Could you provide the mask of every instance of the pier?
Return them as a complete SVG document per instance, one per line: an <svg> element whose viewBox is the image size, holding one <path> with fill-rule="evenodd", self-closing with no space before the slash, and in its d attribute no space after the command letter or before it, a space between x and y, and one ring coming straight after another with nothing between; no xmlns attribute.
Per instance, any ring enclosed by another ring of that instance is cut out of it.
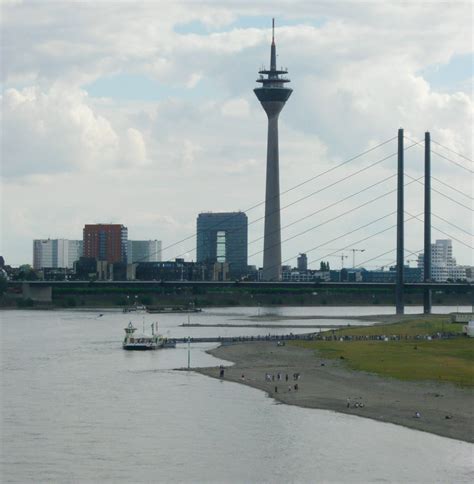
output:
<svg viewBox="0 0 474 484"><path fill-rule="evenodd" d="M295 334L291 333L284 335L270 335L244 336L231 336L209 337L200 337L168 338L177 342L178 343L220 343L224 344L255 341L273 341L277 342L281 341L302 340L311 340L316 339L316 333Z"/></svg>

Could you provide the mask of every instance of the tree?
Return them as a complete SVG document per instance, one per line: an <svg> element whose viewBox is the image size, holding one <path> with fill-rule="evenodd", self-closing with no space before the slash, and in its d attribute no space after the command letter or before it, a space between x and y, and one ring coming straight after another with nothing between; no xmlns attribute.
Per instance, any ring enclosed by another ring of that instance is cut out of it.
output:
<svg viewBox="0 0 474 484"><path fill-rule="evenodd" d="M327 262L321 261L320 266L320 270L325 272L330 270L329 262Z"/></svg>
<svg viewBox="0 0 474 484"><path fill-rule="evenodd" d="M1 296L6 292L7 286L7 280L4 274L0 272L0 296Z"/></svg>
<svg viewBox="0 0 474 484"><path fill-rule="evenodd" d="M24 265L19 266L19 270L17 278L17 280L34 281L38 279L38 277L36 273L32 267L28 264L22 264Z"/></svg>

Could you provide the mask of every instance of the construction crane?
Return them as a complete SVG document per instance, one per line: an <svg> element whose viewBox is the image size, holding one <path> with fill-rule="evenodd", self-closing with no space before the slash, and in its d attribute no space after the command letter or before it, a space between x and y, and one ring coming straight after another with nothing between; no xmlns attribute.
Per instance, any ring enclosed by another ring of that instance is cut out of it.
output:
<svg viewBox="0 0 474 484"><path fill-rule="evenodd" d="M351 248L353 249L348 249L352 251L352 259L353 265L352 263L352 268L355 269L355 253L358 252L365 252L365 249L361 249Z"/></svg>
<svg viewBox="0 0 474 484"><path fill-rule="evenodd" d="M344 259L349 257L343 253L339 254L334 254L326 256L327 257L337 257L341 259L341 269L345 268L344 267Z"/></svg>
<svg viewBox="0 0 474 484"><path fill-rule="evenodd" d="M353 249L347 249L351 251L352 251L352 267L354 270L355 266L355 253L358 252L365 252L365 249L351 248ZM349 257L342 252L339 254L334 254L326 257L337 257L341 258L341 269L343 268L344 264L344 259ZM337 251L341 249L331 249L329 248L325 250L333 250Z"/></svg>

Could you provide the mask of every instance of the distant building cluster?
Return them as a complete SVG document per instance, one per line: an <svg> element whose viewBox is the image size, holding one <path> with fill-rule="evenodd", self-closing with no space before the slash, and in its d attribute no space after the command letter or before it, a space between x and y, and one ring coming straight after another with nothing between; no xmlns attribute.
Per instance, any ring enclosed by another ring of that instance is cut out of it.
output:
<svg viewBox="0 0 474 484"><path fill-rule="evenodd" d="M33 239L33 269L39 272L39 277L45 279L83 278L114 279L114 273L127 275L127 265L142 262L156 262L161 260L162 245L160 240L128 240L128 229L122 224L86 224L83 229L83 240L53 239Z"/></svg>
<svg viewBox="0 0 474 484"><path fill-rule="evenodd" d="M263 269L248 264L248 219L244 212L199 213L196 222L196 261L188 261L181 257L171 260L162 260L162 240L128 240L128 228L120 224L86 224L83 229L83 240L53 239L34 239L33 244L33 274L29 273L28 277L47 280L89 280L208 281L230 281L235 280L264 281ZM320 262L319 269L310 269L307 254L299 253L295 267L287 265L281 267L281 282L349 282L394 283L396 278L396 267L392 266L378 270L368 270L362 267L333 269L327 261ZM432 266L431 278L432 282L474 281L474 267L456 265L451 240L438 240L431 246ZM406 283L423 281L423 253L418 256L417 267L404 266L404 279ZM343 266L345 256L338 254Z"/></svg>

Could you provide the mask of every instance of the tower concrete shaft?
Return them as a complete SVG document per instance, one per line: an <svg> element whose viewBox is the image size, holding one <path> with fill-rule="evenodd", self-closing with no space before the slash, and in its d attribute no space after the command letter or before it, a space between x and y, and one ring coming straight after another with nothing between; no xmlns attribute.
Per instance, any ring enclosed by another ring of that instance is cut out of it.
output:
<svg viewBox="0 0 474 484"><path fill-rule="evenodd" d="M281 281L281 234L280 211L279 164L278 129L278 117L293 90L283 86L290 80L284 77L288 70L276 69L276 48L274 38L274 19L271 49L270 69L259 71L260 77L256 80L263 86L253 90L266 112L268 119L266 181L265 210L264 245L263 270L263 281Z"/></svg>

